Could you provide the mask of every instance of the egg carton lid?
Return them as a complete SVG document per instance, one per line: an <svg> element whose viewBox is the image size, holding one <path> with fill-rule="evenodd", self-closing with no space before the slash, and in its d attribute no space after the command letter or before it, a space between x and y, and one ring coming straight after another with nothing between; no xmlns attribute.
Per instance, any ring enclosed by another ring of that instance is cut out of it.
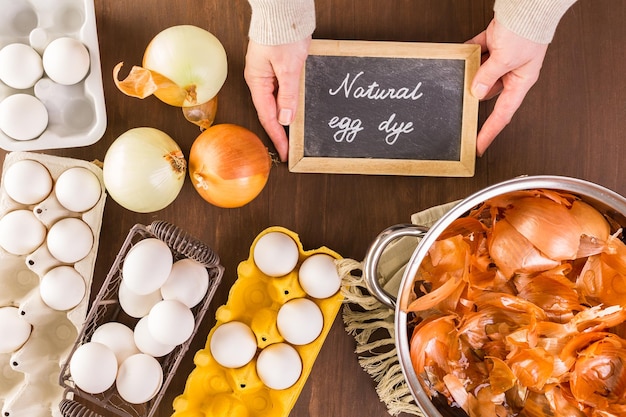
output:
<svg viewBox="0 0 626 417"><path fill-rule="evenodd" d="M65 388L64 397L60 404L61 413L66 417L77 417L82 416L99 417L99 412L113 413L121 417L153 417L178 367L189 347L220 283L224 272L224 267L220 265L219 257L212 249L183 230L172 224L159 220L148 225L136 224L130 230L89 312L75 344L62 367L59 379L60 385ZM179 345L170 353L158 359L163 369L164 381L156 396L145 404L131 404L123 400L114 386L100 394L89 394L76 387L70 374L69 365L72 356L78 347L89 341L97 327L106 322L114 321L123 313L117 295L122 279L121 272L123 260L134 245L147 238L157 238L165 242L173 252L174 260L190 258L204 265L209 273L209 288L203 300L192 309L195 319L194 333L184 343ZM86 401L75 401L76 396Z"/></svg>

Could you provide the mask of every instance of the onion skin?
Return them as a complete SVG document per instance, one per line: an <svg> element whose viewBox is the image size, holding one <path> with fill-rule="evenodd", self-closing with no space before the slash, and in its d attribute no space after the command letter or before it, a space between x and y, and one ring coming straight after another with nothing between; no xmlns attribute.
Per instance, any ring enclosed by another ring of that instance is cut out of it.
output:
<svg viewBox="0 0 626 417"><path fill-rule="evenodd" d="M218 103L218 97L217 94L214 98L205 103L194 106L186 107L182 107L182 111L185 118L190 122L199 126L201 131L205 130L210 127L213 123L216 115Z"/></svg>
<svg viewBox="0 0 626 417"><path fill-rule="evenodd" d="M414 313L408 328L414 326L410 341L410 358L420 383L429 396L440 395L463 408L470 417L500 416L605 417L626 416L626 245L623 241L623 229L603 213L574 195L553 190L526 190L503 194L477 205L464 216L453 221L429 248L415 275L408 311Z"/></svg>
<svg viewBox="0 0 626 417"><path fill-rule="evenodd" d="M243 206L253 200L264 188L268 180L272 162L271 157L267 149L256 134L245 128L234 124L218 124L210 127L198 136L191 147L189 159L189 173L193 186L203 199L216 206L224 208L235 208Z"/></svg>

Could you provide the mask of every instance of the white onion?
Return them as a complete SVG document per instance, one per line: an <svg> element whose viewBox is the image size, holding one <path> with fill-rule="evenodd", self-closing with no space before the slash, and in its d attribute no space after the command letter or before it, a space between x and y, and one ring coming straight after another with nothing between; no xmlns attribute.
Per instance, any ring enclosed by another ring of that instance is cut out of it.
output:
<svg viewBox="0 0 626 417"><path fill-rule="evenodd" d="M158 72L173 81L179 86L185 88L194 87L196 96L195 101L187 99L182 106L186 106L204 103L212 99L219 91L225 81L227 74L227 62L225 50L219 40L208 31L192 25L181 25L168 28L156 35L145 50L143 61L143 67ZM159 92L154 94L159 98Z"/></svg>
<svg viewBox="0 0 626 417"><path fill-rule="evenodd" d="M153 94L165 103L180 107L196 106L207 102L215 97L226 80L227 74L227 57L223 46L213 34L201 28L191 25L178 25L167 28L159 33L151 40L144 53L142 67L134 66L127 78L122 81L117 79L122 63L117 64L113 72L115 83L122 92L133 97L144 98Z"/></svg>
<svg viewBox="0 0 626 417"><path fill-rule="evenodd" d="M110 196L123 207L129 210L142 213L148 213L160 210L169 205L178 195L183 185L186 172L186 161L179 146L169 135L155 128L139 127L130 130L122 134L115 140L107 151L103 164L103 175L105 186Z"/></svg>

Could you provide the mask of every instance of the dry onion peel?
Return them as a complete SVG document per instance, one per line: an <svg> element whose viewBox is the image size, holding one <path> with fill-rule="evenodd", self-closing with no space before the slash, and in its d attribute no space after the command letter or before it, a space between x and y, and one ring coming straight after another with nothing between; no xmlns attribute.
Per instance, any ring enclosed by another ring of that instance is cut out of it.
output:
<svg viewBox="0 0 626 417"><path fill-rule="evenodd" d="M490 361L490 366L489 379L490 385L494 394L498 394L503 393L514 387L516 378L510 367L502 359L495 357L487 357Z"/></svg>
<svg viewBox="0 0 626 417"><path fill-rule="evenodd" d="M595 209L587 203L576 199L572 204L570 211L570 213L580 225L582 234L605 242L609 237L610 231L610 226L606 219Z"/></svg>
<svg viewBox="0 0 626 417"><path fill-rule="evenodd" d="M543 190L531 190L506 194L487 201L467 214L475 220L458 219L442 234L422 262L416 275L415 298L406 311L412 311L414 328L410 343L411 360L423 388L431 396L441 394L472 416L550 415L558 417L626 416L626 248L620 228L609 235L609 224L613 223L592 207L570 194ZM417 297L424 288L431 288L428 296ZM466 393L461 392L459 382Z"/></svg>
<svg viewBox="0 0 626 417"><path fill-rule="evenodd" d="M506 277L511 277L516 271L521 272L535 272L544 270L555 267L559 264L558 261L544 255L527 239L520 233L504 218L493 226L494 231L489 240L489 252L495 263Z"/></svg>
<svg viewBox="0 0 626 417"><path fill-rule="evenodd" d="M159 90L163 91L167 91L167 95L172 97L171 102L176 104L171 105L181 106L187 100L195 100L193 96L193 91L189 92L182 88L166 77L156 72L137 66L133 66L127 77L123 80L119 80L118 76L124 62L120 62L114 67L113 72L114 81L117 87L125 94L132 97L143 99L150 96Z"/></svg>
<svg viewBox="0 0 626 417"><path fill-rule="evenodd" d="M571 374L570 385L571 391L574 397L581 400L586 405L622 415L626 408L624 401L626 393L626 341L613 335L606 335L605 337L590 344L578 353L579 357L574 366Z"/></svg>
<svg viewBox="0 0 626 417"><path fill-rule="evenodd" d="M218 96L216 95L215 97L207 102L197 105L184 107L182 108L183 114L187 120L199 126L202 131L208 129L213 123L216 115L218 103Z"/></svg>
<svg viewBox="0 0 626 417"><path fill-rule="evenodd" d="M566 207L546 198L523 198L513 203L512 207L505 211L505 218L516 230L533 244L536 248L549 257L557 261L574 259L578 249L582 230L579 224Z"/></svg>

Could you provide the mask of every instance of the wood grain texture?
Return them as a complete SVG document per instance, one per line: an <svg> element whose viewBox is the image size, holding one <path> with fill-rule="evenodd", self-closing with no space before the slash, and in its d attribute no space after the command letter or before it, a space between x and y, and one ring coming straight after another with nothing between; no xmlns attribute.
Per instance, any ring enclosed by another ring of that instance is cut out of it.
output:
<svg viewBox="0 0 626 417"><path fill-rule="evenodd" d="M488 185L520 175L553 174L572 176L591 180L626 195L626 182L621 169L626 153L626 50L622 44L626 36L626 6L612 0L580 0L565 16L548 51L540 79L527 96L520 110L483 157L477 159L474 177L463 178L305 174L290 173L285 163L273 167L267 187L251 204L238 209L219 209L204 202L187 180L177 200L164 210L151 214L131 213L108 198L105 210L92 294L96 294L128 231L136 223L148 224L155 219L165 220L191 232L218 252L227 271L205 322L182 363L159 410L158 417L170 416L172 399L182 391L188 374L193 368L193 353L202 347L213 324L215 309L226 301L230 285L235 281L237 264L246 259L254 237L268 226L280 225L298 233L306 250L326 246L351 259L362 260L372 239L387 226L408 221L413 212L464 197ZM92 146L46 152L88 160L102 159L114 138L132 127L149 126L162 129L178 141L186 156L199 130L184 119L180 110L163 104L155 98L140 100L125 96L113 86L112 68L123 60L126 68L141 63L143 51L152 37L161 30L176 24L193 24L208 29L222 41L229 58L228 78L221 92L216 123L236 123L257 132L270 149L274 149L258 122L243 75L250 9L246 0L95 0L108 121L105 137ZM314 36L320 39L380 40L426 42L463 42L483 30L492 18L492 1L357 0L317 0L317 29ZM291 417L380 417L388 414L376 394L374 381L361 369L353 352L355 343L338 316ZM479 123L483 122L494 104L490 102L480 104Z"/></svg>

